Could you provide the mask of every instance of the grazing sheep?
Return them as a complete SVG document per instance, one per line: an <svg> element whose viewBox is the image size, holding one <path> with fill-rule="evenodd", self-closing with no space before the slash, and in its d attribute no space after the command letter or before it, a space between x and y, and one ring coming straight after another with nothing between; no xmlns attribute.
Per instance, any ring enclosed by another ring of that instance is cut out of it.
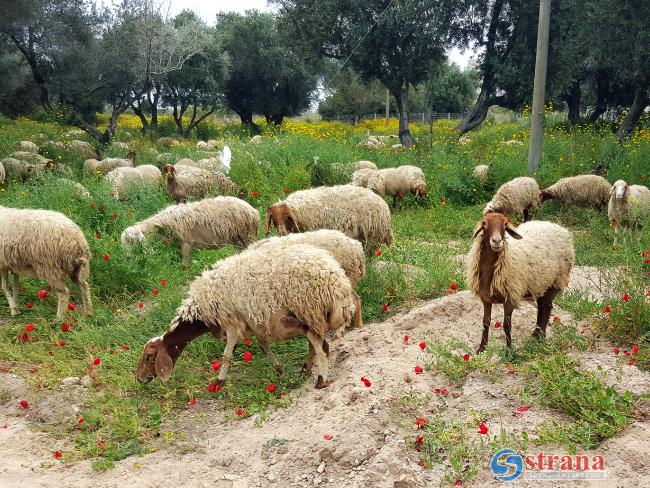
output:
<svg viewBox="0 0 650 488"><path fill-rule="evenodd" d="M221 172L217 171L211 172L203 169L190 166L180 165L165 165L162 171L167 179L166 187L169 195L178 203L185 202L190 197L198 199L202 198L209 192L215 190L221 193L233 195L242 193L242 189Z"/></svg>
<svg viewBox="0 0 650 488"><path fill-rule="evenodd" d="M157 140L158 144L164 147L170 148L173 147L180 145L179 141L170 137L162 137Z"/></svg>
<svg viewBox="0 0 650 488"><path fill-rule="evenodd" d="M552 308L553 299L564 291L568 284L570 272L576 258L570 231L554 223L542 221L524 223L515 229L501 213L488 213L478 222L473 233L474 241L467 259L467 276L468 288L480 298L484 307L482 340L478 348L478 354L486 348L491 322L491 304L504 303L504 319L503 323L507 346L511 348L511 319L513 309L519 307L523 300L536 301L538 310L534 337L544 336Z"/></svg>
<svg viewBox="0 0 650 488"><path fill-rule="evenodd" d="M402 150L406 148L400 143L392 145L391 144L391 149L394 150Z"/></svg>
<svg viewBox="0 0 650 488"><path fill-rule="evenodd" d="M281 236L293 232L301 232L322 229L330 229L339 230L348 236L366 244L370 242L391 245L392 235L389 207L382 198L367 189L349 185L322 187L298 191L288 196L286 200L271 205L268 209L265 221L266 235L270 233L272 222Z"/></svg>
<svg viewBox="0 0 650 488"><path fill-rule="evenodd" d="M101 174L105 175L118 168L123 167L133 167L133 163L132 160L119 158L107 158L100 161L96 159L88 159L84 161L83 167L84 171L92 175Z"/></svg>
<svg viewBox="0 0 650 488"><path fill-rule="evenodd" d="M75 193L79 199L90 199L91 195L85 187L78 182L65 178L58 178L56 181L58 186L63 187L67 187Z"/></svg>
<svg viewBox="0 0 650 488"><path fill-rule="evenodd" d="M98 159L99 157L92 145L87 142L78 140L71 140L67 146L69 150L75 152L80 158L84 160L91 159Z"/></svg>
<svg viewBox="0 0 650 488"><path fill-rule="evenodd" d="M351 182L352 185L367 188L369 179L377 170L368 168L362 168L364 169L359 169L355 171L352 175Z"/></svg>
<svg viewBox="0 0 650 488"><path fill-rule="evenodd" d="M27 161L17 159L12 157L3 159L0 162L3 166L6 179L7 178L19 179L23 180L36 175L48 169L53 169L57 167L56 162L42 157L38 155L33 155L43 159L32 159L32 161L40 161L37 163L31 163Z"/></svg>
<svg viewBox="0 0 650 488"><path fill-rule="evenodd" d="M190 166L208 171L218 171L224 173L228 173L229 169L221 163L220 159L215 157L209 157L211 158L206 158L196 161L186 158L182 159L177 162L176 166L180 165L185 166Z"/></svg>
<svg viewBox="0 0 650 488"><path fill-rule="evenodd" d="M212 145L204 141L200 140L201 141L198 141L196 145L197 149L208 150L213 150L215 147Z"/></svg>
<svg viewBox="0 0 650 488"><path fill-rule="evenodd" d="M550 199L554 199L561 203L565 204L581 206L590 206L600 210L607 204L610 194L611 184L603 177L590 174L570 177L562 178L552 185L541 191L540 198L540 204Z"/></svg>
<svg viewBox="0 0 650 488"><path fill-rule="evenodd" d="M395 209L405 194L410 192L414 194L416 198L421 195L426 195L426 185L423 171L418 167L409 165L405 165L395 168L388 168L375 171L368 177L367 188L371 190L380 196L391 195L393 198L393 208Z"/></svg>
<svg viewBox="0 0 650 488"><path fill-rule="evenodd" d="M24 152L28 152L36 154L40 153L39 152L39 146L34 143L30 141L20 141L19 146L19 151Z"/></svg>
<svg viewBox="0 0 650 488"><path fill-rule="evenodd" d="M249 143L256 144L261 144L263 141L263 139L261 135L255 135L250 139Z"/></svg>
<svg viewBox="0 0 650 488"><path fill-rule="evenodd" d="M29 164L34 165L45 166L51 160L39 154L31 152L25 151L17 151L8 156L11 158L16 159Z"/></svg>
<svg viewBox="0 0 650 488"><path fill-rule="evenodd" d="M231 244L243 248L256 239L259 226L259 212L243 200L232 197L216 197L188 203L169 206L152 216L125 229L121 236L122 246L128 249L132 244L144 242L145 234L157 233L171 236L181 248L183 256L183 267L189 268L192 248L212 249Z"/></svg>
<svg viewBox="0 0 650 488"><path fill-rule="evenodd" d="M161 172L156 166L150 165L142 165L137 167L119 167L109 172L105 177L112 183L112 195L116 198L124 198L128 196L128 187L139 183L144 184L156 184L161 176Z"/></svg>
<svg viewBox="0 0 650 488"><path fill-rule="evenodd" d="M534 179L529 177L517 177L510 181L503 184L497 191L490 202L489 201L484 210L484 214L491 212L505 213L515 214L519 216L523 215L525 222L530 220L533 212L539 204L540 198L540 191L538 185Z"/></svg>
<svg viewBox="0 0 650 488"><path fill-rule="evenodd" d="M90 252L88 244L82 232L77 225L61 213L47 210L17 209L0 206L0 271L3 292L9 303L11 315L19 315L18 304L19 279L21 275L44 280L58 292L57 318L62 320L67 312L70 293L64 280L69 276L80 289L82 302L85 313L92 313L89 284L85 281L89 275ZM9 294L7 283L10 271L13 276L12 290L13 296Z"/></svg>
<svg viewBox="0 0 650 488"><path fill-rule="evenodd" d="M365 160L361 160L354 163L353 167L355 171L361 170L364 169L368 169L377 170L378 168L375 163Z"/></svg>
<svg viewBox="0 0 650 488"><path fill-rule="evenodd" d="M349 280L335 259L325 250L312 246L296 244L287 248L280 246L247 251L222 260L211 270L205 272L191 284L188 296L182 303L168 330L160 337L151 339L146 343L136 371L138 381L147 382L158 376L163 382L169 380L178 357L190 341L209 332L218 340L227 340L216 385L222 385L227 374L236 344L244 337L254 336L276 370L282 370L269 345L269 341L282 341L305 335L311 347L303 368L310 371L315 358L318 366L317 389L328 387L328 364L329 346L325 338L328 332L341 333L350 320L357 307Z"/></svg>
<svg viewBox="0 0 650 488"><path fill-rule="evenodd" d="M296 244L305 244L315 246L330 252L341 266L349 279L354 288L365 275L365 256L362 244L358 241L348 237L339 231L328 229L292 234L282 237L271 237L251 244L248 249L263 249L275 246L288 246ZM355 315L355 327L362 327L361 310L358 306ZM355 299L360 303L360 297Z"/></svg>
<svg viewBox="0 0 650 488"><path fill-rule="evenodd" d="M474 169L472 173L475 178L481 182L485 182L487 179L489 170L489 166L482 164L481 165L477 165Z"/></svg>
<svg viewBox="0 0 650 488"><path fill-rule="evenodd" d="M608 205L608 217L615 230L615 237L614 242L616 245L618 230L618 224L621 224L624 230L629 227L636 228L640 223L639 221L650 217L650 189L642 185L629 185L623 180L619 180L614 183L610 190L610 195Z"/></svg>

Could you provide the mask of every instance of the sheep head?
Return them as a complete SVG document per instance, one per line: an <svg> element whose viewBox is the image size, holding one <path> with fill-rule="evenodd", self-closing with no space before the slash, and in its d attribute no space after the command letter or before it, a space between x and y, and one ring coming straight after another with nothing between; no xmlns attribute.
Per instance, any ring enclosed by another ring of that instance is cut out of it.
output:
<svg viewBox="0 0 650 488"><path fill-rule="evenodd" d="M121 237L121 243L124 248L128 248L136 243L142 243L144 240L144 234L137 226L132 226L127 228L122 232Z"/></svg>
<svg viewBox="0 0 650 488"><path fill-rule="evenodd" d="M516 239L524 239L521 235L517 233L514 227L507 219L504 215L497 213L488 213L481 220L477 222L473 234L474 239L482 232L483 245L489 245L492 250L497 253L501 252L504 248L505 244L505 234L507 233L512 237Z"/></svg>
<svg viewBox="0 0 650 488"><path fill-rule="evenodd" d="M427 193L426 192L426 183L422 180L417 180L414 184L412 190L416 198L420 196L424 197Z"/></svg>
<svg viewBox="0 0 650 488"><path fill-rule="evenodd" d="M621 200L624 198L628 191L628 184L623 180L617 180L613 185L610 191L610 195L614 195L616 199Z"/></svg>
<svg viewBox="0 0 650 488"><path fill-rule="evenodd" d="M176 170L175 169L173 165L167 164L165 165L164 165L161 171L163 175L164 176L168 178L175 175Z"/></svg>
<svg viewBox="0 0 650 488"><path fill-rule="evenodd" d="M283 236L293 232L301 232L295 220L297 220L293 211L285 202L279 202L272 205L268 208L265 220L266 236L270 235L271 228L271 224L273 224L277 230L278 234Z"/></svg>

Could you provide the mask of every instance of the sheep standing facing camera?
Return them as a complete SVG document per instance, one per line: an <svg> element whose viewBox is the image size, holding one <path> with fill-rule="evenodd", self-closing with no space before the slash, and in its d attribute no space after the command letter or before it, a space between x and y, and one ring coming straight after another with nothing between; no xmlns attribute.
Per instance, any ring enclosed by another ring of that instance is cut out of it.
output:
<svg viewBox="0 0 650 488"><path fill-rule="evenodd" d="M518 308L523 300L536 301L538 309L536 327L534 337L545 336L546 327L552 310L553 299L564 291L568 285L569 275L575 261L575 253L571 235L568 230L554 223L542 221L527 222L515 229L501 213L488 213L478 222L473 233L474 241L467 259L467 276L468 288L481 299L484 309L482 338L477 352L482 352L487 345L490 326L492 304L502 303L504 308L504 319L503 323L507 347L511 347L511 320L513 309Z"/></svg>
<svg viewBox="0 0 650 488"><path fill-rule="evenodd" d="M540 192L538 184L533 178L527 177L517 177L510 181L503 184L497 191L490 202L489 201L484 210L484 214L492 212L514 214L519 216L523 216L525 222L532 218L532 212L538 207L540 200Z"/></svg>
<svg viewBox="0 0 650 488"><path fill-rule="evenodd" d="M61 213L47 210L9 208L0 206L0 272L2 280L2 290L9 303L11 315L18 315L18 295L20 274L44 280L58 292L57 318L62 320L67 312L70 293L64 281L69 277L80 289L84 313L93 313L89 286L86 280L89 275L90 252L88 244L82 232L77 225ZM8 286L9 272L13 275L13 295L9 295Z"/></svg>
<svg viewBox="0 0 650 488"><path fill-rule="evenodd" d="M541 191L540 199L540 203L553 199L564 204L592 207L600 210L607 204L610 194L611 184L604 178L600 176L588 174L562 178L552 185Z"/></svg>
<svg viewBox="0 0 650 488"><path fill-rule="evenodd" d="M212 270L206 271L190 285L188 296L182 303L168 330L161 336L146 342L135 376L142 383L157 377L164 381L169 379L179 355L191 340L209 332L218 340L225 340L226 344L217 382L221 386L226 377L236 344L244 337L255 336L276 370L281 368L269 345L269 341L282 341L305 335L310 345L304 368L310 371L315 359L318 366L317 388L328 387L328 364L329 346L325 338L328 333L340 334L355 312L355 303L351 285L343 270L330 253L317 247L297 244L289 247L272 247L246 251L219 261Z"/></svg>
<svg viewBox="0 0 650 488"><path fill-rule="evenodd" d="M650 217L650 189L642 185L629 185L623 180L619 180L614 183L610 190L610 195L608 205L608 217L614 227L615 233L615 238L614 243L616 243L619 223L624 229L638 226L641 220L646 219Z"/></svg>

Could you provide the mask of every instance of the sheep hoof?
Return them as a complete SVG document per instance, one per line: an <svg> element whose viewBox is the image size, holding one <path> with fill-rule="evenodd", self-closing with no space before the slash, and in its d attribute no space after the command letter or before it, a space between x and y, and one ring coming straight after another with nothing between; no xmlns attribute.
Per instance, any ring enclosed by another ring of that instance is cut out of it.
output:
<svg viewBox="0 0 650 488"><path fill-rule="evenodd" d="M327 387L328 385L329 387L329 382L323 380L323 378L320 374L317 379L317 382L315 386L316 389L322 389Z"/></svg>
<svg viewBox="0 0 650 488"><path fill-rule="evenodd" d="M534 339L542 339L546 337L546 334L540 328L536 328L533 333L532 336Z"/></svg>
<svg viewBox="0 0 650 488"><path fill-rule="evenodd" d="M11 311L11 315L13 316L20 315L20 311L17 309L12 309Z"/></svg>
<svg viewBox="0 0 650 488"><path fill-rule="evenodd" d="M476 354L481 354L485 349L485 345L481 344L477 349Z"/></svg>

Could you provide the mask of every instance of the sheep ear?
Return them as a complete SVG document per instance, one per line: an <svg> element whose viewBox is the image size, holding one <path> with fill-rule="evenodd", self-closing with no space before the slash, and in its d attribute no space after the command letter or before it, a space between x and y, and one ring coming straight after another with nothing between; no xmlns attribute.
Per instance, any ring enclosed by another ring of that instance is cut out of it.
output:
<svg viewBox="0 0 650 488"><path fill-rule="evenodd" d="M485 222L482 220L478 222L477 223L473 232L473 238L477 237L479 234L479 233L483 231L485 226Z"/></svg>
<svg viewBox="0 0 650 488"><path fill-rule="evenodd" d="M158 348L155 364L155 369L157 377L164 382L168 381L171 376L174 366L173 362L164 345L162 343Z"/></svg>
<svg viewBox="0 0 650 488"><path fill-rule="evenodd" d="M266 238L270 234L271 226L271 212L270 207L267 211L265 219L265 232L266 230L265 236Z"/></svg>
<svg viewBox="0 0 650 488"><path fill-rule="evenodd" d="M524 238L518 233L516 231L513 225L512 224L508 222L505 229L508 234L512 237L518 240L520 240Z"/></svg>
<svg viewBox="0 0 650 488"><path fill-rule="evenodd" d="M290 218L291 218L294 225L297 231L297 232L301 232L299 226L298 226L296 217L292 209L288 207L287 208L287 213Z"/></svg>

